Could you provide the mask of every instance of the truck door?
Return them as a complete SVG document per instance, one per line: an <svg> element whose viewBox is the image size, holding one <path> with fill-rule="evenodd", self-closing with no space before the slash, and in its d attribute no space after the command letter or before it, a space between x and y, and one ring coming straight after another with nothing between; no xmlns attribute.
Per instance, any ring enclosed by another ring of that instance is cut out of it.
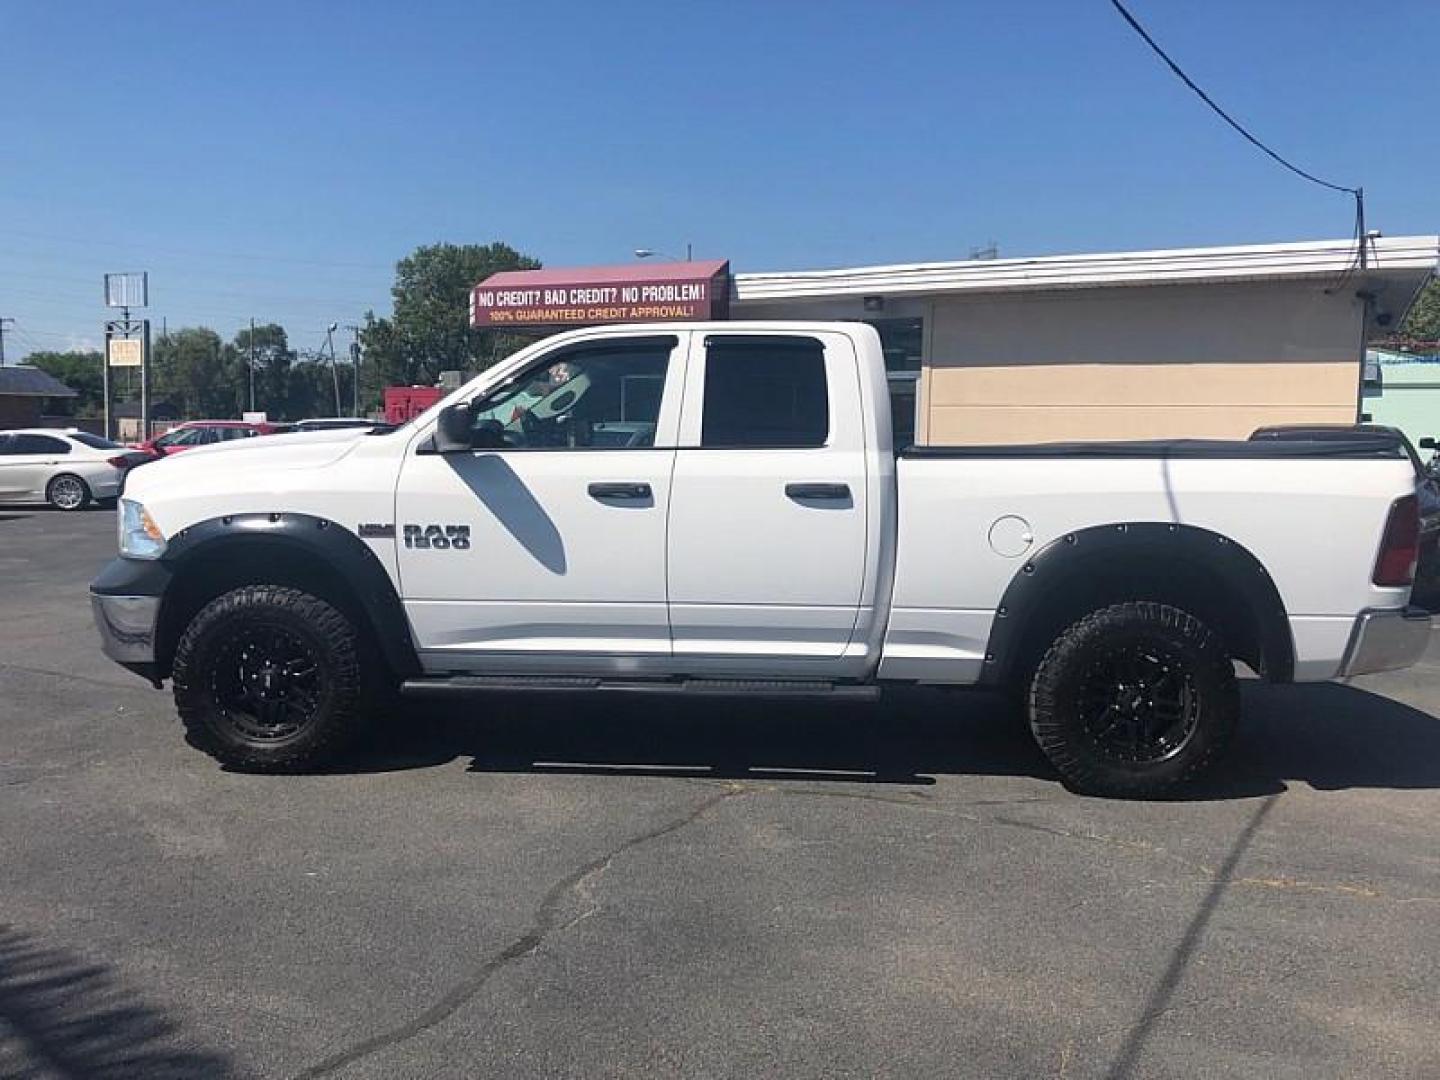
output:
<svg viewBox="0 0 1440 1080"><path fill-rule="evenodd" d="M713 657L721 670L729 657L769 658L767 664L744 663L745 670L787 674L806 672L808 663L842 656L856 625L865 577L867 494L858 366L853 344L844 335L778 333L696 334L692 349L671 498L668 567L671 625L676 659Z"/></svg>
<svg viewBox="0 0 1440 1080"><path fill-rule="evenodd" d="M670 640L665 591L665 538L680 400L683 335L614 336L558 347L474 403L474 450L457 454L426 453L425 439L411 445L400 476L396 498L397 555L404 601L426 668L514 673L643 671L669 664Z"/></svg>

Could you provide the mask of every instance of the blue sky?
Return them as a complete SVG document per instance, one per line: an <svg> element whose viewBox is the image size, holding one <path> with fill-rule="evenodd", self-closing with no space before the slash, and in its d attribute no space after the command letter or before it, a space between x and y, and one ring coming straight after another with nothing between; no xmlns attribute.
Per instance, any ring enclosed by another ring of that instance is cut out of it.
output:
<svg viewBox="0 0 1440 1080"><path fill-rule="evenodd" d="M149 269L154 320L212 326L229 338L250 316L284 323L298 346L317 347L327 322L357 323L367 308L387 311L393 263L420 243L504 240L552 265L624 262L636 246L730 258L736 269L771 270L962 257L993 238L1003 256L1348 236L1351 211L1347 198L1306 185L1263 158L1199 105L1101 0L703 3L460 2L107 3L0 0L5 111L0 197L0 313L18 320L11 353L97 342L104 317L99 280L105 270ZM1436 232L1440 144L1430 59L1440 45L1440 3L1400 0L1364 7L1333 0L1131 0L1132 11L1220 102L1307 170L1366 189L1371 223L1390 234Z"/></svg>

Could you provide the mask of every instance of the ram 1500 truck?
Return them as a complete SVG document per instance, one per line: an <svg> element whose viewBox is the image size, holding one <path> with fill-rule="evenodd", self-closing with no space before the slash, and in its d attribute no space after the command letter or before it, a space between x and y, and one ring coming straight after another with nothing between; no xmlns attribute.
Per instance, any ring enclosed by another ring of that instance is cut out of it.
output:
<svg viewBox="0 0 1440 1080"><path fill-rule="evenodd" d="M1039 745L1074 789L1093 793L1150 794L1194 776L1224 748L1239 714L1236 660L1273 683L1335 679L1409 665L1426 649L1430 617L1408 606L1418 534L1414 468L1392 439L1352 438L894 449L881 343L864 324L739 322L611 326L563 333L522 349L397 431L315 433L208 447L134 471L118 508L120 556L92 584L93 608L107 655L158 685L168 677L191 740L223 761L246 768L295 768L316 762L352 738L392 687L409 696L564 690L867 698L898 682L1008 688L1022 704Z"/></svg>

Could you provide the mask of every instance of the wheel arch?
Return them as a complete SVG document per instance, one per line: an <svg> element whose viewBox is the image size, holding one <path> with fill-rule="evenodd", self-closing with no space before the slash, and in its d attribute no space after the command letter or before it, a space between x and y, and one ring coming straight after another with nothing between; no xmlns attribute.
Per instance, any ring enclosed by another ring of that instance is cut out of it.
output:
<svg viewBox="0 0 1440 1080"><path fill-rule="evenodd" d="M980 682L987 685L1008 685L1024 679L1051 641L1069 624L1102 606L1132 600L1152 600L1177 606L1207 623L1220 635L1231 655L1244 661L1270 682L1289 682L1294 676L1294 643L1283 601L1269 573L1251 551L1218 533L1190 525L1141 522L1089 527L1058 537L1025 562L1012 579L1001 598L991 630Z"/></svg>
<svg viewBox="0 0 1440 1080"><path fill-rule="evenodd" d="M238 587L255 584L284 585L302 589L331 603L353 620L394 674L404 678L420 670L402 603L391 579L380 560L356 534L328 519L297 513L235 514L203 521L182 530L172 537L162 562L171 576L163 594L156 634L156 659L159 678L169 674L179 638L196 613L211 600Z"/></svg>

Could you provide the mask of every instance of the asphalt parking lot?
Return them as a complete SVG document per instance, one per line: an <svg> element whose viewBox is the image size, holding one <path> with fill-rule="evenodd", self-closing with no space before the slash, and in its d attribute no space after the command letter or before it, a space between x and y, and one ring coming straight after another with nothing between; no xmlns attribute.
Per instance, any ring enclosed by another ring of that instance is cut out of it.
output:
<svg viewBox="0 0 1440 1080"><path fill-rule="evenodd" d="M500 699L464 710L405 708L380 744L325 775L265 777L228 773L184 743L168 697L103 659L91 628L85 586L115 545L112 513L63 514L22 508L0 514L0 1077L917 1076L1440 1076L1440 646L1415 670L1350 686L1247 687L1247 718L1233 755L1204 787L1163 803L1083 799L1064 790L999 700L967 694L897 694L880 707L704 706L661 701Z"/></svg>

